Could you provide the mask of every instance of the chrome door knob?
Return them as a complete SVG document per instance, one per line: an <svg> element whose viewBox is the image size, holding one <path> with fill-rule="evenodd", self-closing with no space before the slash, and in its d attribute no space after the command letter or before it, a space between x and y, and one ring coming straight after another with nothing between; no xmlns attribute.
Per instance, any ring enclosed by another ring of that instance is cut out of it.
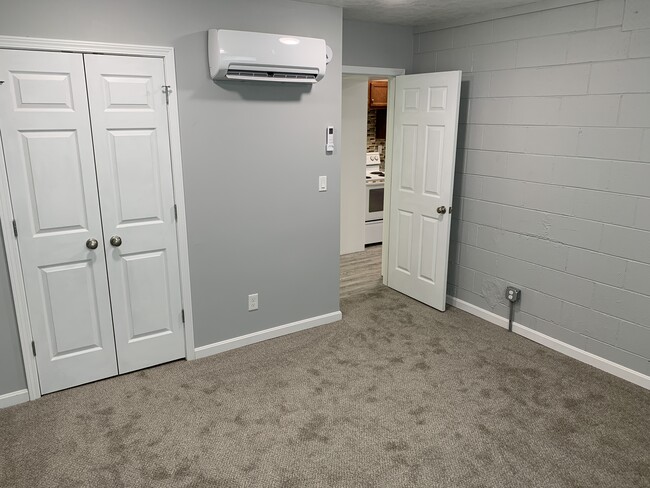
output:
<svg viewBox="0 0 650 488"><path fill-rule="evenodd" d="M91 238L86 241L86 247L91 250L93 250L97 248L99 243L98 244L98 240L93 238Z"/></svg>
<svg viewBox="0 0 650 488"><path fill-rule="evenodd" d="M441 206L436 209L436 210L438 214L445 214L446 212L447 211L445 206Z"/></svg>
<svg viewBox="0 0 650 488"><path fill-rule="evenodd" d="M115 235L111 237L109 242L112 246L117 247L121 246L122 242L122 238L119 236Z"/></svg>

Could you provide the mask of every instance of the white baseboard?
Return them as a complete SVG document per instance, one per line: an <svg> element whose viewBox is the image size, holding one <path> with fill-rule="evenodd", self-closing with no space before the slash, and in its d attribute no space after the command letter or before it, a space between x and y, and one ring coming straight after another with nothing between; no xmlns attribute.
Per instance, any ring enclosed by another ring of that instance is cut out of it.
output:
<svg viewBox="0 0 650 488"><path fill-rule="evenodd" d="M338 321L342 319L342 312L335 312L310 318L260 331L234 338L195 348L196 359L204 358L208 356L244 346L281 336L302 330Z"/></svg>
<svg viewBox="0 0 650 488"><path fill-rule="evenodd" d="M12 392L6 394L0 395L0 409L16 405L25 402L29 401L29 394L27 389L23 389Z"/></svg>
<svg viewBox="0 0 650 488"><path fill-rule="evenodd" d="M513 323L513 332L556 351L638 385L650 391L650 377L621 365L568 344L536 331L517 323ZM448 295L447 303L453 306L501 327L508 329L508 319L476 306L470 303Z"/></svg>

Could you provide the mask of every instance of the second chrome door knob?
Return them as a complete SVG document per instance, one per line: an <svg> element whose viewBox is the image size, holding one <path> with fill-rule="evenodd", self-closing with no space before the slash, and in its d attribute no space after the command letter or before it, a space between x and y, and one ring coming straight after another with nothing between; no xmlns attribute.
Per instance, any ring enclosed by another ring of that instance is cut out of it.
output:
<svg viewBox="0 0 650 488"><path fill-rule="evenodd" d="M111 237L109 242L112 246L117 247L121 246L122 242L122 238L119 236L115 235Z"/></svg>

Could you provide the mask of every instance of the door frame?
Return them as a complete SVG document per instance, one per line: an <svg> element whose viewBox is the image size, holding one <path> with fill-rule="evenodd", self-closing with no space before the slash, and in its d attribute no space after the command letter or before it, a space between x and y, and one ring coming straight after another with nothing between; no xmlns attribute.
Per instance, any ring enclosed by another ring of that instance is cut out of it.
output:
<svg viewBox="0 0 650 488"><path fill-rule="evenodd" d="M387 272L389 248L388 243L390 224L390 205L391 197L390 192L392 165L393 128L394 114L395 84L397 76L405 75L405 69L399 68L388 68L342 65L342 75L367 75L369 79L376 78L388 79L388 96L386 126L385 177L384 189L388 188L390 191L384 191L384 203L381 265L382 279L383 284L387 286Z"/></svg>
<svg viewBox="0 0 650 488"><path fill-rule="evenodd" d="M182 170L181 147L174 51L173 47L131 45L127 44L4 36L0 36L0 49L32 50L37 51L63 51L84 54L106 54L156 58L163 58L165 78L172 88L169 93L168 117L174 198L177 206L178 216L176 223L181 285L181 297L185 318L184 332L186 359L191 360L195 359L193 319L190 282L189 251L186 222L185 201ZM36 361L31 348L32 338L31 325L22 271L18 242L14 236L13 223L14 219L3 147L0 138L0 216L17 321L23 361L30 401L41 397Z"/></svg>

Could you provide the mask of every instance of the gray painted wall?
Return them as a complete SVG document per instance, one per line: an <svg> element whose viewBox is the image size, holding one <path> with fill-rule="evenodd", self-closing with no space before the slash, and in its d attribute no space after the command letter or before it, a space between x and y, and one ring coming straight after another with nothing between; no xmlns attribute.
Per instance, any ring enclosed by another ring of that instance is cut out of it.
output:
<svg viewBox="0 0 650 488"><path fill-rule="evenodd" d="M341 61L342 26L341 9L281 0L154 0L88 1L64 0L58 2L2 0L0 20L0 35L7 35L171 46L175 48L188 226L196 347L339 310L339 154L325 155L324 146L326 125L341 126ZM235 83L216 85L209 79L207 59L207 29L217 27L280 33L325 38L335 55L324 79L309 90L296 87ZM1 368L0 395L25 383L18 373L11 374ZM15 333L8 338L2 337L1 355L20 353ZM247 294L259 292L259 311L247 312ZM318 175L327 175L329 191L321 194L317 191ZM3 325L2 335L16 327L9 318ZM4 286L0 290L2 303L10 299ZM7 276L0 266L0 284Z"/></svg>
<svg viewBox="0 0 650 488"><path fill-rule="evenodd" d="M459 134L449 294L505 317L508 311L503 296L506 282L522 287L523 299L517 307L516 321L540 332L640 372L650 375L650 96L650 3L646 0L605 0L440 30L415 34L414 72L463 70L462 123Z"/></svg>
<svg viewBox="0 0 650 488"><path fill-rule="evenodd" d="M413 57L413 27L349 20L343 20L343 65L379 67L388 68L404 68L408 73L411 69Z"/></svg>
<svg viewBox="0 0 650 488"><path fill-rule="evenodd" d="M18 336L18 331L5 254L4 240L2 238L2 232L0 228L0 395L26 388L25 376Z"/></svg>

